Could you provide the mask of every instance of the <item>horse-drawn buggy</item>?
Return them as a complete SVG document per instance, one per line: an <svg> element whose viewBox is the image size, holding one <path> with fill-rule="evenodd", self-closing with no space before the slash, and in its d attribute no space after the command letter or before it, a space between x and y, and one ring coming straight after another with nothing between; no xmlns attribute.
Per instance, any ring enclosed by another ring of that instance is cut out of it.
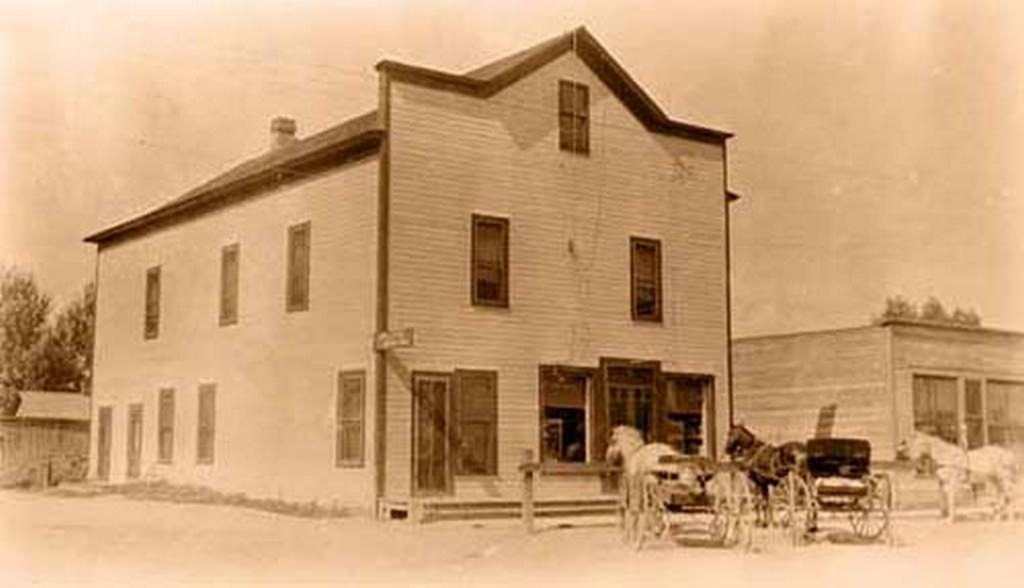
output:
<svg viewBox="0 0 1024 588"><path fill-rule="evenodd" d="M857 538L864 541L874 541L885 535L891 540L892 482L886 473L873 473L870 468L871 448L868 440L843 438L816 438L807 441L806 468L801 477L796 471L791 472L791 483L787 485L787 506L791 520L804 523L793 525L794 538L798 541L817 529L819 514L824 513L835 513L847 516L852 531ZM798 509L804 510L806 514L801 514Z"/></svg>
<svg viewBox="0 0 1024 588"><path fill-rule="evenodd" d="M761 441L742 425L735 425L729 432L726 451L749 475L757 491L758 523L764 526L777 525L789 531L792 540L796 545L818 530L819 516L823 513L846 514L855 537L862 540L875 540L884 535L891 539L890 516L892 505L892 484L887 474L870 472L871 444L864 439L817 438L802 442L790 442L777 447Z"/></svg>
<svg viewBox="0 0 1024 588"><path fill-rule="evenodd" d="M731 464L716 462L705 457L683 456L667 445L659 443L644 444L639 432L629 427L615 427L609 449L609 460L623 462L623 475L620 485L619 521L624 540L638 550L650 539L678 537L687 527L694 528L693 521L699 520L709 543L723 546L750 545L753 519L753 499L746 473Z"/></svg>

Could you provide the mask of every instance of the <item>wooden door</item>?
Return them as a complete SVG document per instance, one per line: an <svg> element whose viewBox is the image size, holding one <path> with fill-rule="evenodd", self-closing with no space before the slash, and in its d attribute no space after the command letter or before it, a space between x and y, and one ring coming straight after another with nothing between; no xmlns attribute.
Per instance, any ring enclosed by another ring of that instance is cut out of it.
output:
<svg viewBox="0 0 1024 588"><path fill-rule="evenodd" d="M108 406L99 408L97 439L97 477L104 481L109 480L110 474L111 452L111 446L112 408Z"/></svg>
<svg viewBox="0 0 1024 588"><path fill-rule="evenodd" d="M127 462L126 477L133 479L139 477L141 469L142 422L142 404L132 404L129 408L129 415L127 433Z"/></svg>
<svg viewBox="0 0 1024 588"><path fill-rule="evenodd" d="M451 407L450 378L447 374L413 374L413 492L418 495L441 494L451 492L451 467L449 433Z"/></svg>
<svg viewBox="0 0 1024 588"><path fill-rule="evenodd" d="M657 373L655 368L644 365L609 366L606 370L607 399L609 420L608 424L610 429L618 425L627 425L639 430L647 441L655 440L654 413L655 384Z"/></svg>

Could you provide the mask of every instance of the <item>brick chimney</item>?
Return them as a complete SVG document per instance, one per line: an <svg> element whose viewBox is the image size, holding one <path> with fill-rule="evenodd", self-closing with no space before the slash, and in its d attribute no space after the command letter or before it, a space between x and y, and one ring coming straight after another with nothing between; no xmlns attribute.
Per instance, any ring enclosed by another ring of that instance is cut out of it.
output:
<svg viewBox="0 0 1024 588"><path fill-rule="evenodd" d="M276 149L290 144L296 141L296 136L297 126L294 119L286 117L276 117L271 121L270 132L270 145L271 149Z"/></svg>

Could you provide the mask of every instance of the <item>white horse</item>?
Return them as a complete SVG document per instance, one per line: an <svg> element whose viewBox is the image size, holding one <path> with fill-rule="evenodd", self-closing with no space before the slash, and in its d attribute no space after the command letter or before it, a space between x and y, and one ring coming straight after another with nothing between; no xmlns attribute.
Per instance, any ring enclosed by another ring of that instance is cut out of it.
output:
<svg viewBox="0 0 1024 588"><path fill-rule="evenodd" d="M977 481L991 484L997 492L997 499L994 505L994 513L997 518L1007 518L1010 514L1010 508L1019 467L1016 455L1011 451L1002 447L990 445L968 451L937 437L916 431L909 442L904 441L900 450L913 460L930 459L935 463L939 487L943 497L943 512L951 523L955 516L955 493L963 483Z"/></svg>
<svg viewBox="0 0 1024 588"><path fill-rule="evenodd" d="M622 465L622 476L619 486L620 499L619 504L620 524L628 534L629 529L624 527L630 522L627 517L636 516L642 507L643 482L646 475L657 470L660 459L664 456L680 456L679 452L665 443L653 443L645 444L641 433L636 429L622 424L613 428L606 454L606 463Z"/></svg>

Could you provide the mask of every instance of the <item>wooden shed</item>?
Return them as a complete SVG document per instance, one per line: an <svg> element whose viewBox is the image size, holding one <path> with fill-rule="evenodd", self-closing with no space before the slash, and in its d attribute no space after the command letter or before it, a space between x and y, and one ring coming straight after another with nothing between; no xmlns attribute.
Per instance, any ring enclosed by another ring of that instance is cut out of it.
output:
<svg viewBox="0 0 1024 588"><path fill-rule="evenodd" d="M81 394L58 392L26 391L20 393L21 403L16 414L11 417L0 417L0 485L51 485L63 481L84 479L87 472L89 443L89 397Z"/></svg>

